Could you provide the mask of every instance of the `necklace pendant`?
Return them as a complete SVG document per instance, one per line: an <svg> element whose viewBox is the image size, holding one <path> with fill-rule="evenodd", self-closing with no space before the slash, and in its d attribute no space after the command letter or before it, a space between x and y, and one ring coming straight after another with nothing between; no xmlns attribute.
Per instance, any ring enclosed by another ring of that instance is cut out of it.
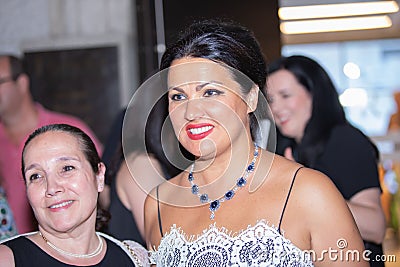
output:
<svg viewBox="0 0 400 267"><path fill-rule="evenodd" d="M212 201L210 204L209 208L211 212L215 212L220 206L220 202L217 198L217 200Z"/></svg>
<svg viewBox="0 0 400 267"><path fill-rule="evenodd" d="M214 220L215 216L215 214L213 210L210 215L210 219L213 220Z"/></svg>
<svg viewBox="0 0 400 267"><path fill-rule="evenodd" d="M215 216L215 212L220 206L220 202L217 198L217 200L212 201L209 206L209 210L211 211L210 218L212 220L214 220Z"/></svg>
<svg viewBox="0 0 400 267"><path fill-rule="evenodd" d="M247 167L246 167L244 175L236 180L236 183L234 187L226 192L223 197L215 200L210 200L208 194L204 193L201 194L198 185L194 183L194 177L193 173L194 167L194 162L192 165L190 171L188 175L188 180L191 185L191 192L198 197L201 203L209 203L210 217L211 220L214 220L215 216L215 212L217 211L220 206L222 202L228 201L234 197L237 190L241 188L245 187L249 174L254 171L257 158L259 154L258 147L255 143L255 149L253 155L253 159Z"/></svg>

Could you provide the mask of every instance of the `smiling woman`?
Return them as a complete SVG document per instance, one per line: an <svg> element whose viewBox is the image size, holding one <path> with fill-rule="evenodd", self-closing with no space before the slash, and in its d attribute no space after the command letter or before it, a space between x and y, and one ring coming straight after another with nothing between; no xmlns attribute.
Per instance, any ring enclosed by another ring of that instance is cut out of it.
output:
<svg viewBox="0 0 400 267"><path fill-rule="evenodd" d="M337 91L332 80L322 66L316 61L311 58L300 55L291 55L293 56L280 58L269 66L268 87L266 91L278 130L277 153L328 175L346 200L358 226L366 248L372 252L371 258L378 258L383 254L382 243L384 238L386 225L381 200L381 192L378 169L379 154L377 148L364 133L347 121L344 110L340 103ZM384 262L371 260L370 265L374 267L384 266Z"/></svg>
<svg viewBox="0 0 400 267"><path fill-rule="evenodd" d="M196 22L183 32L180 38L167 49L161 60L160 74L165 76L166 88L169 104L169 117L179 143L195 157L190 166L171 179L154 188L147 197L145 204L145 230L148 247L151 251L151 261L158 266L312 266L368 266L364 259L339 261L328 257L308 258L305 251L313 251L315 255L321 255L328 250L337 249L341 240L347 245L339 247L342 254L362 252L363 246L360 235L345 201L331 181L323 174L260 148L256 141L259 114L265 114L266 101L259 93L265 87L266 67L259 45L252 32L235 22L210 20ZM154 89L162 87L157 83ZM145 84L156 84L150 81Z"/></svg>
<svg viewBox="0 0 400 267"><path fill-rule="evenodd" d="M98 266L129 266L146 265L146 261L140 262L137 260L147 254L146 250L130 240L130 247L117 240L95 230L98 194L103 190L104 182L105 165L101 162L93 142L84 132L77 128L66 124L54 124L39 128L29 136L23 149L22 160L22 170L29 202L37 219L39 231L18 236L4 241L0 247L0 266Z"/></svg>
<svg viewBox="0 0 400 267"><path fill-rule="evenodd" d="M255 87L246 94L241 93L240 84L233 79L229 68L220 65L201 58L192 59L182 58L174 61L168 74L169 91L168 92L170 117L176 134L182 145L187 149L191 148L190 150L193 155L205 158L207 154L214 155L215 149L214 145L230 142L238 138L247 139L246 133L250 131L250 126L248 113L253 112L257 103L256 99L257 92ZM190 79L197 82L187 83L187 72L192 73ZM195 120L200 117L208 117L210 120ZM207 140L212 140L212 142L207 142ZM202 71L195 71L199 69Z"/></svg>

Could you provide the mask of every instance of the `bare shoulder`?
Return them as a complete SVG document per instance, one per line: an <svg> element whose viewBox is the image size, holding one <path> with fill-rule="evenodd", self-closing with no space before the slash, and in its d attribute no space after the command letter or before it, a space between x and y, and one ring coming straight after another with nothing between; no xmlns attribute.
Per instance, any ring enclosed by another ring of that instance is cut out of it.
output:
<svg viewBox="0 0 400 267"><path fill-rule="evenodd" d="M342 195L329 177L319 171L301 166L297 163L288 161L285 159L278 158L276 163L291 181L292 191L290 198L291 203L287 215L286 226L290 229L302 227L305 232L309 234L310 248L319 255L323 255L324 251L330 248L338 248L342 241L347 245L343 248L344 254L348 251L358 251L359 254L364 248L362 240L354 219L346 202ZM323 262L319 262L321 266L367 266L366 262L350 261L347 262L339 261L332 262L329 258L323 258ZM292 222L287 219L292 217ZM303 218L297 221L296 218ZM292 175L287 174L292 173Z"/></svg>
<svg viewBox="0 0 400 267"><path fill-rule="evenodd" d="M156 211L159 204L159 202L158 204L160 198L159 196L160 188L165 182L156 186L148 193L146 197L144 207L145 205L145 213L146 217L148 217Z"/></svg>
<svg viewBox="0 0 400 267"><path fill-rule="evenodd" d="M5 267L13 267L15 266L14 262L14 258L12 250L8 247L4 245L0 245L0 266Z"/></svg>
<svg viewBox="0 0 400 267"><path fill-rule="evenodd" d="M161 166L159 162L152 154L142 153L133 153L129 155L124 163L126 165L133 176L149 175L162 177L162 170ZM146 179L148 179L147 176Z"/></svg>
<svg viewBox="0 0 400 267"><path fill-rule="evenodd" d="M330 178L321 172L310 168L304 167L299 168L295 178L296 180L297 188L300 192L304 190L304 193L313 193L319 195L320 193L327 194L327 193L336 195L340 194Z"/></svg>
<svg viewBox="0 0 400 267"><path fill-rule="evenodd" d="M296 177L294 177L296 185L296 191L299 197L304 201L311 204L311 202L316 209L319 205L323 211L324 206L334 204L340 202L340 205L345 204L345 200L339 191L330 178L321 172L314 169L308 168L303 166L297 170Z"/></svg>
<svg viewBox="0 0 400 267"><path fill-rule="evenodd" d="M128 160L128 164L134 164L135 167L142 167L140 166L147 167L152 166L153 168L157 170L161 170L161 167L159 162L154 155L145 153L133 153L132 155L128 157L127 162Z"/></svg>
<svg viewBox="0 0 400 267"><path fill-rule="evenodd" d="M346 203L343 197L329 177L319 171L305 167L300 164L277 155L275 155L270 172L270 178L275 180L277 183L281 184L282 188L289 188L292 184L293 190L291 197L299 200L307 206L312 207L315 209L308 208L309 212L319 212L324 210L329 205L342 205Z"/></svg>
<svg viewBox="0 0 400 267"><path fill-rule="evenodd" d="M148 243L147 245L150 250L151 246L151 243L153 242L149 242L154 239L154 233L157 226L158 221L157 216L158 218L158 205L156 197L155 199L156 193L157 188L154 188L146 197L144 205L144 221L145 241L146 239Z"/></svg>
<svg viewBox="0 0 400 267"><path fill-rule="evenodd" d="M331 212L333 207L342 207L347 210L347 205L344 198L340 192L329 177L322 173L316 170L308 168L302 168L298 173L298 177L296 178L297 188L296 188L299 195L304 201L313 207L309 212L323 213L328 211Z"/></svg>
<svg viewBox="0 0 400 267"><path fill-rule="evenodd" d="M153 188L147 196L145 202L145 233L149 248L153 248L152 244L157 244L161 236L159 230L159 209L162 215L165 203L170 203L170 200L175 198L177 188L176 184L180 179L179 174L178 176L168 180L160 184Z"/></svg>
<svg viewBox="0 0 400 267"><path fill-rule="evenodd" d="M132 188L146 192L150 192L155 186L165 181L160 164L157 159L153 156L145 153L133 153L127 157L126 161L123 162L117 175L118 183L120 183L122 190L126 191L126 194L132 194Z"/></svg>

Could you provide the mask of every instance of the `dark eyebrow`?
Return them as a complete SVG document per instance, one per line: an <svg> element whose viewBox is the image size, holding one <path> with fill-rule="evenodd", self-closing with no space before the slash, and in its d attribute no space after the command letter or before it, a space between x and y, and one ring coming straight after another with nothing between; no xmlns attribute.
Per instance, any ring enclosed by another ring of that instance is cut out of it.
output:
<svg viewBox="0 0 400 267"><path fill-rule="evenodd" d="M222 83L217 81L213 81L215 80L212 81L203 83L197 86L196 87L196 91L199 91L204 87L210 84L215 84L222 85ZM182 89L178 87L172 87L168 89L171 90L175 90L179 92L184 93L183 89Z"/></svg>
<svg viewBox="0 0 400 267"><path fill-rule="evenodd" d="M57 159L58 162L71 161L71 160L74 161L79 161L79 159L75 157L64 156ZM28 172L27 171L35 168L39 168L40 166L40 165L35 163L30 165L25 168L24 172Z"/></svg>
<svg viewBox="0 0 400 267"><path fill-rule="evenodd" d="M24 173L32 169L37 168L40 166L37 164L32 164L28 166L24 169Z"/></svg>
<svg viewBox="0 0 400 267"><path fill-rule="evenodd" d="M201 84L197 86L196 87L196 92L200 91L201 89L211 83L213 82L207 82L202 84Z"/></svg>

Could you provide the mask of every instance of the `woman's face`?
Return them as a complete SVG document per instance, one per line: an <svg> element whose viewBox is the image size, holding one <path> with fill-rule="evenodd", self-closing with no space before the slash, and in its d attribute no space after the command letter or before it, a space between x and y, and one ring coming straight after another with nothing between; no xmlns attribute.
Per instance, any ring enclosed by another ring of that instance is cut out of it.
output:
<svg viewBox="0 0 400 267"><path fill-rule="evenodd" d="M250 134L248 113L252 111L257 100L252 100L257 89L252 89L251 93L245 99L241 96L240 89L240 85L234 80L231 72L226 68L210 60L197 58L182 58L173 61L168 74L168 88L169 110L170 117L176 134L181 144L195 156L206 158L211 158L231 145L238 140L248 140ZM250 101L248 106L245 101Z"/></svg>
<svg viewBox="0 0 400 267"><path fill-rule="evenodd" d="M98 175L94 173L90 164L83 153L77 139L72 135L65 132L57 131L50 131L39 135L32 140L26 147L24 155L25 168L24 172L26 180L27 194L30 203L40 226L48 231L51 229L61 232L65 232L85 224L85 222L93 223L96 218L96 209L98 192L102 191L104 184L104 176L105 168L103 164L99 164L99 170Z"/></svg>
<svg viewBox="0 0 400 267"><path fill-rule="evenodd" d="M300 142L303 136L305 128L312 114L312 97L305 87L299 83L294 75L289 70L282 69L270 74L268 80L267 97L277 126L283 135L294 139L298 142Z"/></svg>

